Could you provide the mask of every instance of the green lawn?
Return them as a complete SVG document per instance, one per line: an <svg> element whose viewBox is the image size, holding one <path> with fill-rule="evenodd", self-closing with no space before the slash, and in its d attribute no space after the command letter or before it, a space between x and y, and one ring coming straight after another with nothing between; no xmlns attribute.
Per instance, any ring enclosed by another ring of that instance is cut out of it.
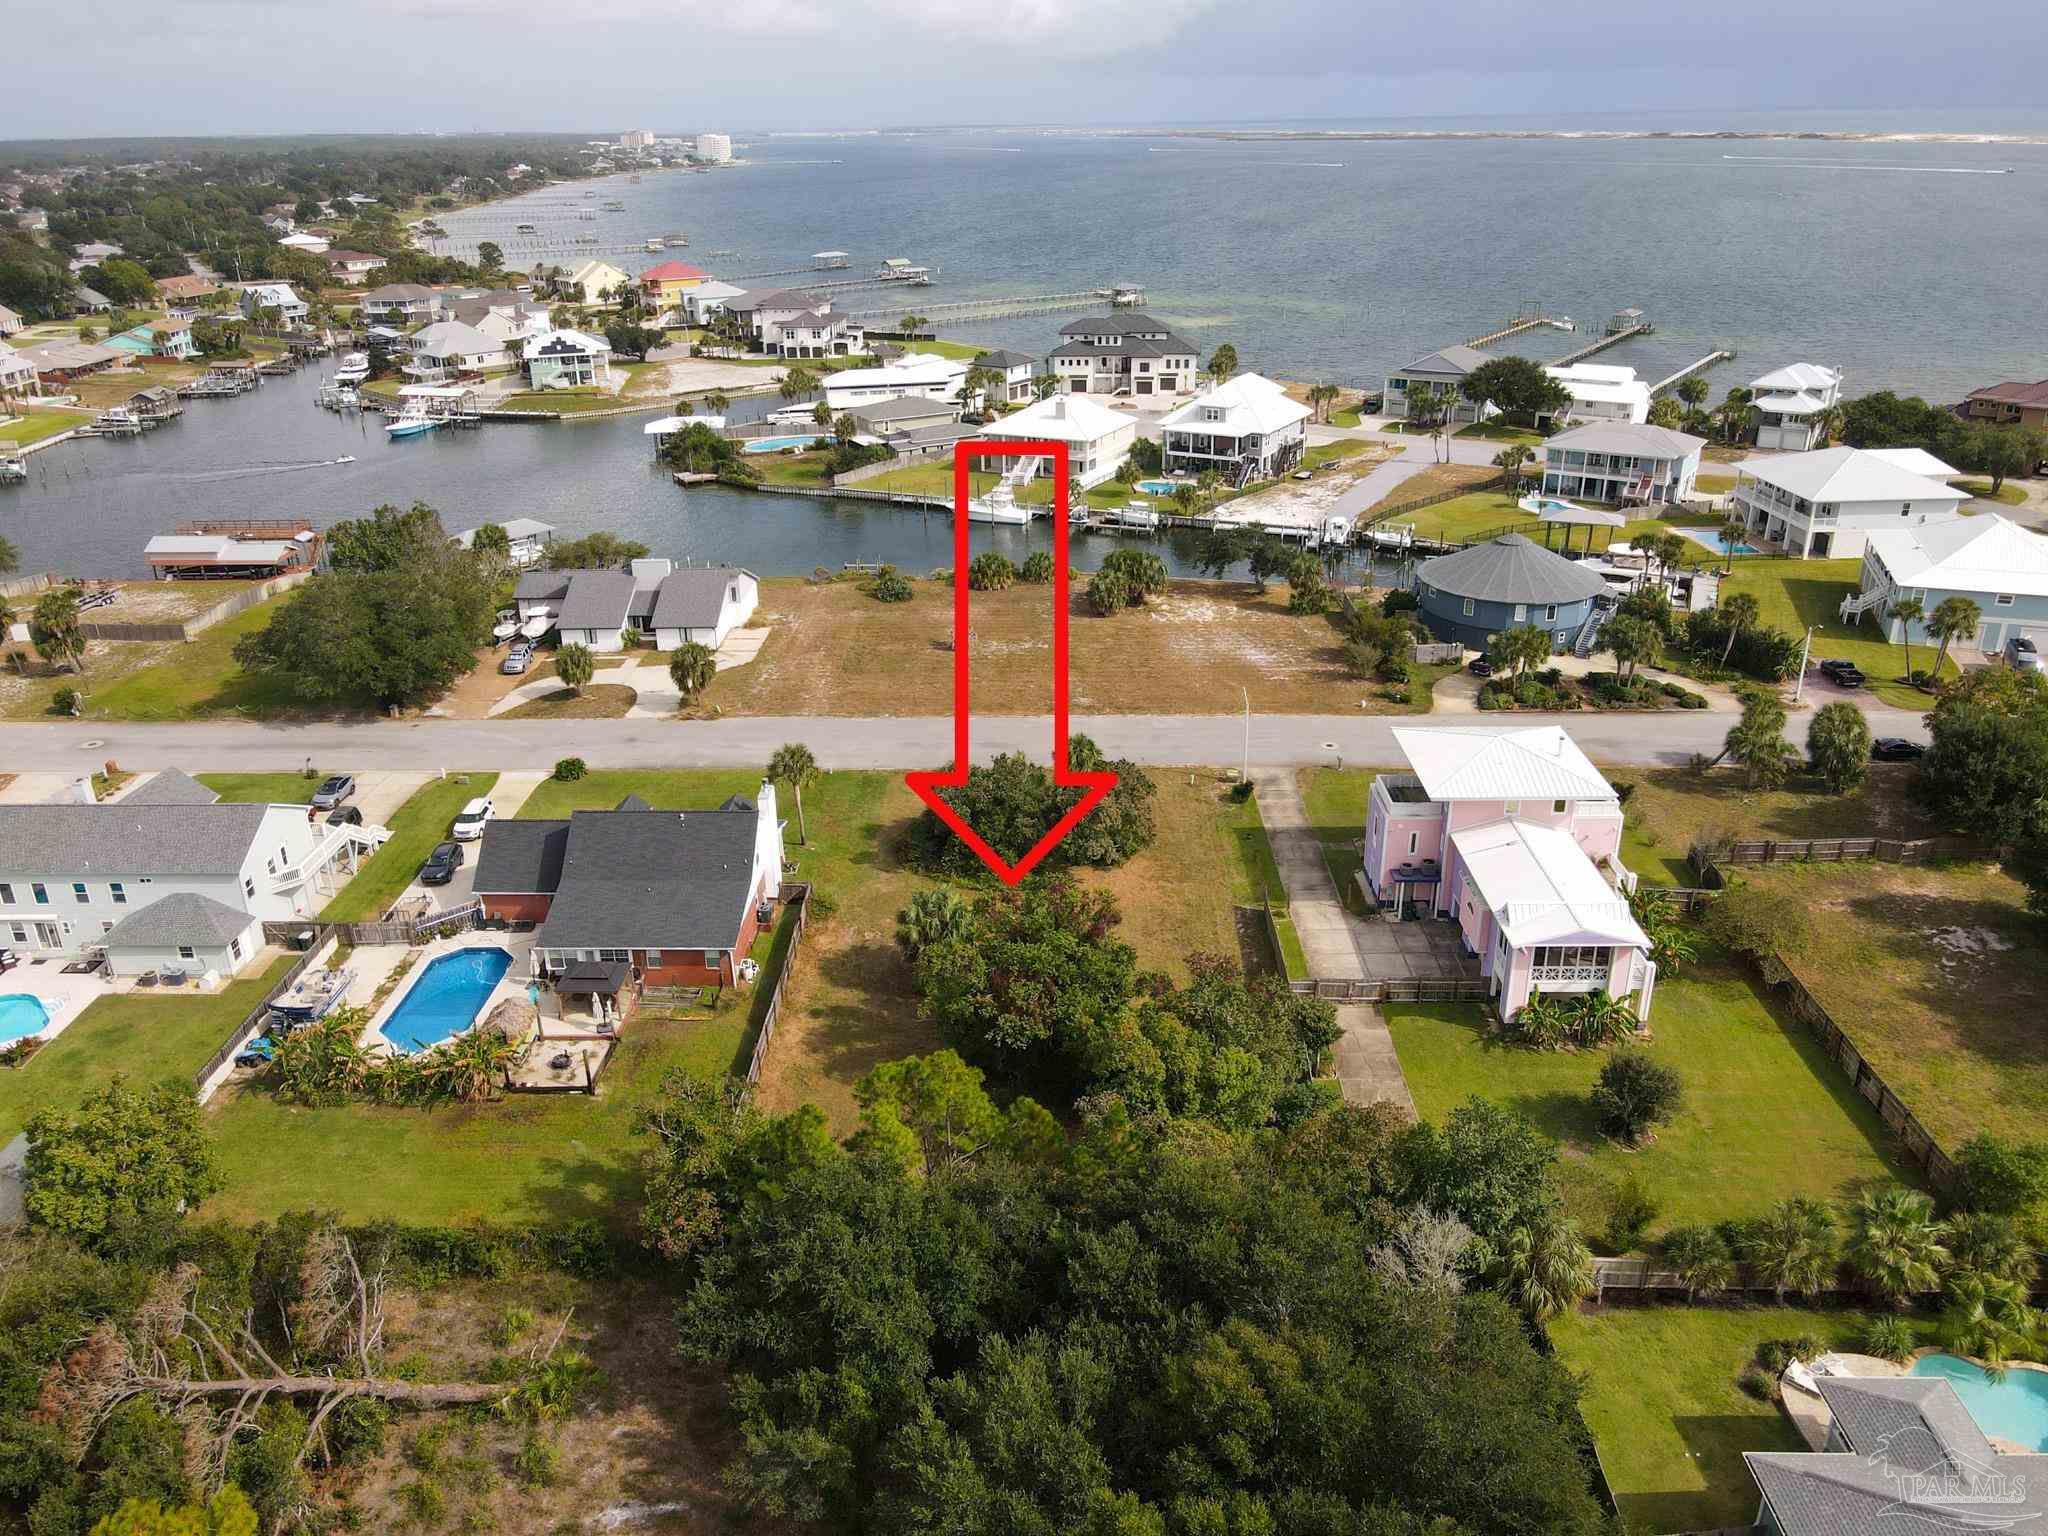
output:
<svg viewBox="0 0 2048 1536"><path fill-rule="evenodd" d="M1868 690L1883 703L1921 711L1932 706L1928 695L1898 680L1906 673L1907 649L1882 640L1876 614L1867 615L1864 625L1842 624L1837 617L1841 598L1859 588L1860 560L1806 560L1772 557L1738 559L1722 586L1723 596L1744 591L1758 598L1762 622L1798 637L1809 626L1814 626L1812 659L1839 658L1852 661L1868 676ZM1912 647L1912 666L1925 671L1933 664L1934 649L1923 644ZM1944 677L1960 675L1953 659L1944 668Z"/></svg>
<svg viewBox="0 0 2048 1536"><path fill-rule="evenodd" d="M1581 1406L1628 1531L1639 1534L1749 1527L1759 1499L1741 1455L1747 1451L1804 1451L1804 1442L1777 1404L1749 1398L1736 1383L1762 1341L1809 1335L1831 1348L1854 1348L1867 1319L1860 1313L1775 1307L1690 1307L1655 1305L1609 1307L1594 1315L1575 1313L1553 1320L1548 1329L1560 1359L1588 1382Z"/></svg>
<svg viewBox="0 0 2048 1536"><path fill-rule="evenodd" d="M1360 428L1363 424L1360 411L1354 407L1334 412L1330 419L1332 425L1348 428Z"/></svg>
<svg viewBox="0 0 2048 1536"><path fill-rule="evenodd" d="M861 482L861 489L884 489L907 493L951 497L954 488L953 469L950 463L930 463L910 466ZM1112 481L1108 481L1083 493L1087 506L1099 509L1121 506L1131 498L1130 488ZM1023 488L1018 494L1019 502L1048 505L1053 501L1054 487L1050 477L1041 477ZM971 494L980 495L992 489L1001 478L998 472L973 471L970 475Z"/></svg>
<svg viewBox="0 0 2048 1536"><path fill-rule="evenodd" d="M94 419L92 413L62 410L37 410L26 413L17 420L0 422L0 447L21 448L87 423Z"/></svg>
<svg viewBox="0 0 2048 1536"><path fill-rule="evenodd" d="M233 646L244 636L266 626L281 604L293 600L289 593L265 601L206 630L191 641L174 647L165 659L136 669L100 688L89 674L79 684L86 697L86 714L96 718L144 721L176 721L230 715L265 718L302 710L305 705L288 683L272 676L245 674L233 659Z"/></svg>
<svg viewBox="0 0 2048 1536"><path fill-rule="evenodd" d="M494 772L453 775L431 781L415 792L388 821L392 835L320 914L324 922L365 922L378 920L412 881L433 846L447 838L454 816L468 800L488 793L499 776Z"/></svg>
<svg viewBox="0 0 2048 1536"><path fill-rule="evenodd" d="M1354 912L1363 913L1366 906L1354 880L1363 862L1357 845L1362 840L1371 786L1378 770L1342 770L1326 767L1302 770L1300 779L1304 802L1313 829L1322 846L1324 860L1341 901Z"/></svg>
<svg viewBox="0 0 2048 1536"><path fill-rule="evenodd" d="M2023 488L2009 481L2005 483L1994 493L1988 479L1960 479L1954 482L1958 489L1977 499L1994 501L2003 506L2016 506L2024 504L2027 496Z"/></svg>
<svg viewBox="0 0 2048 1536"><path fill-rule="evenodd" d="M1310 445L1303 452L1302 467L1313 469L1364 453L1371 445L1363 439L1340 439L1325 443Z"/></svg>
<svg viewBox="0 0 2048 1536"><path fill-rule="evenodd" d="M1746 967L1705 956L1657 984L1647 1052L1680 1068L1687 1097L1676 1118L1643 1150L1627 1150L1600 1135L1588 1096L1608 1053L1535 1051L1495 1041L1488 1016L1476 1005L1390 1005L1385 1009L1405 1075L1421 1115L1436 1122L1475 1094L1512 1108L1561 1144L1560 1176L1568 1210L1603 1252L1610 1193L1624 1175L1638 1175L1663 1209L1652 1231L1758 1213L1774 1199L1794 1195L1843 1200L1876 1183L1911 1180L1911 1168L1894 1156L1882 1125L1805 1028L1776 1014Z"/></svg>
<svg viewBox="0 0 2048 1536"><path fill-rule="evenodd" d="M489 409L536 411L552 411L566 415L629 408L641 403L656 404L661 402L643 402L629 401L605 391L596 389L573 388L523 391L510 394L491 405Z"/></svg>
<svg viewBox="0 0 2048 1536"><path fill-rule="evenodd" d="M1492 491L1465 495L1394 518L1390 525L1412 528L1418 537L1442 541L1470 541L1482 535L1510 531L1522 532L1540 541L1544 525L1518 506L1516 498Z"/></svg>
<svg viewBox="0 0 2048 1536"><path fill-rule="evenodd" d="M200 782L218 793L223 800L237 802L307 804L321 781L321 776L308 777L300 772L279 773L202 773L195 776Z"/></svg>
<svg viewBox="0 0 2048 1536"><path fill-rule="evenodd" d="M269 970L232 983L217 994L143 992L105 996L95 1001L22 1067L0 1070L0 1146L11 1140L34 1112L46 1107L70 1111L115 1075L124 1074L136 1085L147 1085L171 1076L189 1081L265 995L292 961L281 956Z"/></svg>
<svg viewBox="0 0 2048 1536"><path fill-rule="evenodd" d="M1460 439L1496 441L1505 444L1538 447L1545 441L1544 435L1535 430L1492 421L1465 426L1456 434Z"/></svg>
<svg viewBox="0 0 2048 1536"><path fill-rule="evenodd" d="M1731 474L1701 473L1696 476L1694 484L1697 491L1704 495L1717 495L1732 491L1736 483L1738 476Z"/></svg>

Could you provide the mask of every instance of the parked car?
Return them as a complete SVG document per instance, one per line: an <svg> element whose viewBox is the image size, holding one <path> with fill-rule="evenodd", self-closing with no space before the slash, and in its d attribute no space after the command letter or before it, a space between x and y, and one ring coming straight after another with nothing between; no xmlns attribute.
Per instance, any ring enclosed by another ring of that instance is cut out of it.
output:
<svg viewBox="0 0 2048 1536"><path fill-rule="evenodd" d="M1903 762L1914 761L1925 755L1927 748L1922 744L1906 738L1892 737L1880 737L1872 741L1871 754L1873 760L1884 762Z"/></svg>
<svg viewBox="0 0 2048 1536"><path fill-rule="evenodd" d="M1467 670L1476 677L1486 678L1491 676L1494 669L1492 664L1483 654L1475 657L1467 665Z"/></svg>
<svg viewBox="0 0 2048 1536"><path fill-rule="evenodd" d="M506 675L520 675L529 669L532 663L533 649L530 643L521 641L514 644L500 663L499 672Z"/></svg>
<svg viewBox="0 0 2048 1536"><path fill-rule="evenodd" d="M446 885L452 880L456 871L466 863L466 853L460 843L448 841L437 844L420 870L419 880L422 885Z"/></svg>
<svg viewBox="0 0 2048 1536"><path fill-rule="evenodd" d="M336 774L327 776L316 788L310 802L315 810L331 810L354 796L357 786L353 776L348 774Z"/></svg>
<svg viewBox="0 0 2048 1536"><path fill-rule="evenodd" d="M451 829L451 836L460 842L477 840L482 836L486 825L494 818L494 808L490 797L478 797L467 803L455 819Z"/></svg>
<svg viewBox="0 0 2048 1536"><path fill-rule="evenodd" d="M2025 636L2014 636L2006 641L2002 655L2007 664L2016 670L2042 672L2044 665L2043 659L2034 640Z"/></svg>
<svg viewBox="0 0 2048 1536"><path fill-rule="evenodd" d="M238 1068L258 1068L275 1060L275 1045L267 1035L255 1037L234 1059L234 1066Z"/></svg>
<svg viewBox="0 0 2048 1536"><path fill-rule="evenodd" d="M358 806L342 805L335 808L326 819L328 825L363 825L365 816Z"/></svg>
<svg viewBox="0 0 2048 1536"><path fill-rule="evenodd" d="M1823 659L1819 664L1819 669L1824 676L1842 688L1853 689L1863 686L1867 678L1854 663L1841 659Z"/></svg>

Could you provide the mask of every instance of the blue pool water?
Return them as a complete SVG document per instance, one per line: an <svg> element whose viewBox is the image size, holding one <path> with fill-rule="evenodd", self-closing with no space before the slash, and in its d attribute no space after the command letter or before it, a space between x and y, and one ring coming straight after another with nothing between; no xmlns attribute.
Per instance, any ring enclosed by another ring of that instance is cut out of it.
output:
<svg viewBox="0 0 2048 1536"><path fill-rule="evenodd" d="M1947 1378L1979 1426L1988 1435L2008 1440L2041 1452L2048 1452L2048 1372L2012 1368L2001 1381L1993 1382L1981 1368L1964 1359L1945 1354L1931 1354L1916 1361L1909 1372L1913 1376Z"/></svg>
<svg viewBox="0 0 2048 1536"><path fill-rule="evenodd" d="M396 1048L412 1053L440 1043L474 1023L483 1006L511 966L512 954L501 948L472 948L445 955L428 962L379 1031Z"/></svg>
<svg viewBox="0 0 2048 1536"><path fill-rule="evenodd" d="M1170 496L1179 482L1163 479L1146 479L1135 482L1135 488L1150 495L1161 496Z"/></svg>
<svg viewBox="0 0 2048 1536"><path fill-rule="evenodd" d="M40 1033L49 1024L49 1015L41 1002L34 996L26 994L0 995L0 1046Z"/></svg>
<svg viewBox="0 0 2048 1536"><path fill-rule="evenodd" d="M743 445L742 451L749 454L775 452L796 448L807 448L822 440L814 435L790 435L751 440Z"/></svg>
<svg viewBox="0 0 2048 1536"><path fill-rule="evenodd" d="M1745 542L1737 542L1732 545L1717 531L1709 531L1680 527L1677 531L1690 540L1704 546L1719 555L1748 555L1760 553L1757 547Z"/></svg>

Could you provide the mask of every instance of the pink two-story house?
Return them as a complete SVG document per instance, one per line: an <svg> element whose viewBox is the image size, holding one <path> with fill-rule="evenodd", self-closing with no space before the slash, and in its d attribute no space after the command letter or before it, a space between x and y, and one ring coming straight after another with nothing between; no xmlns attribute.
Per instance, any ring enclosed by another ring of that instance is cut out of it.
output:
<svg viewBox="0 0 2048 1536"><path fill-rule="evenodd" d="M1634 996L1638 1017L1647 1020L1656 974L1648 940L1631 914L1625 897L1635 879L1619 862L1623 817L1616 792L1561 727L1397 728L1393 733L1412 771L1378 775L1370 795L1359 880L1366 899L1397 919L1413 915L1457 922L1465 949L1478 957L1502 1018L1511 1017L1535 994L1605 990L1615 997Z"/></svg>

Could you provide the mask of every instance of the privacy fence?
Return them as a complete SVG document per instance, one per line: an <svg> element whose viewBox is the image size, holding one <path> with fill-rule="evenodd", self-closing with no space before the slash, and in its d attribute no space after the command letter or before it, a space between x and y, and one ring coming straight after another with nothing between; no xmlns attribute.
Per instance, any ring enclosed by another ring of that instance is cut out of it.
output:
<svg viewBox="0 0 2048 1536"><path fill-rule="evenodd" d="M749 1086L758 1083L770 1044L777 1026L785 989L794 973L800 945L807 922L812 886L807 881L785 885L784 896L788 914L783 921L793 924L787 947L767 1001L746 1076Z"/></svg>
<svg viewBox="0 0 2048 1536"><path fill-rule="evenodd" d="M276 936L288 939L310 929L315 936L309 947L300 954L209 1060L195 1075L195 1090L202 1105L212 1096L231 1070L233 1060L262 1029L272 1001L286 993L307 972L324 964L335 948L338 935L331 926L316 924L292 924L276 925L265 923L265 938L272 941L272 927L290 928L292 934Z"/></svg>

